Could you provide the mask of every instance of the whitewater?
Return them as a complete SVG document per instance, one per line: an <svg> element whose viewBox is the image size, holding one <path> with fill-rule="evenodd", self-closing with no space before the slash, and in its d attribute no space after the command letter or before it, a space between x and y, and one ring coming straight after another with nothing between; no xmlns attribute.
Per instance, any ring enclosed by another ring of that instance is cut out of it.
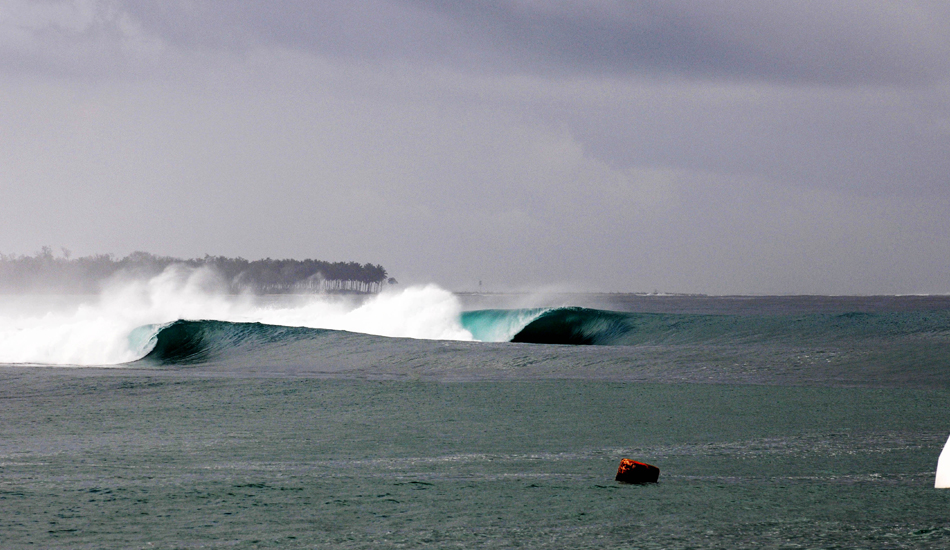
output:
<svg viewBox="0 0 950 550"><path fill-rule="evenodd" d="M432 284L391 289L376 295L233 296L214 271L173 266L155 278L114 278L95 296L0 296L0 545L4 548L258 548L601 548L950 547L948 475L950 414L950 296L729 296L548 293L516 294L453 293ZM622 457L655 464L662 471L656 484L627 486L613 480Z"/></svg>
<svg viewBox="0 0 950 550"><path fill-rule="evenodd" d="M448 340L473 340L472 334L461 326L461 304L454 295L434 285L410 287L403 290L385 292L370 298L324 295L277 297L226 294L222 283L211 269L171 266L158 276L143 280L121 278L108 283L100 295L84 297L61 297L59 301L47 298L38 304L16 297L0 301L0 363L93 366L119 365L144 357L154 345L157 331L177 320L210 320L339 330L384 336ZM495 335L507 340L511 335Z"/></svg>

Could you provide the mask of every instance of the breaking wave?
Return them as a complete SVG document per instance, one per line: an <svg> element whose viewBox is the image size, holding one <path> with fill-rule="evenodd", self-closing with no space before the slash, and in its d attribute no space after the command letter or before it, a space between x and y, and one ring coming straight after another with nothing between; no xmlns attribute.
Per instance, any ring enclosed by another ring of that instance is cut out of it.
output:
<svg viewBox="0 0 950 550"><path fill-rule="evenodd" d="M931 311L754 316L750 315L725 315L616 312L575 307L565 307L546 310L532 310L528 321L511 335L511 342L574 345L650 345L749 344L760 342L802 343L812 345L817 343L848 340L857 343L870 339L915 337L946 340L950 339L950 314L947 310ZM463 314L463 325L476 334L470 326L477 326L483 321L480 316L503 319L500 324L513 327L510 318L492 311Z"/></svg>
<svg viewBox="0 0 950 550"><path fill-rule="evenodd" d="M226 295L218 288L214 274L202 269L170 268L160 276L145 281L118 281L99 296L73 303L41 304L25 299L0 301L0 364L79 365L121 365L142 359L163 364L193 364L232 356L305 359L319 353L348 353L361 345L352 333L418 339L569 345L624 346L744 346L750 349L761 344L852 350L886 341L929 351L928 362L950 360L950 310L762 315L623 312L573 307L463 311L458 296L435 286L417 286L367 297L313 295L272 297ZM926 341L933 345L922 348L915 344Z"/></svg>
<svg viewBox="0 0 950 550"><path fill-rule="evenodd" d="M950 315L942 313L841 314L761 317L745 316L632 313L566 307L549 309L481 310L461 313L459 318L469 338L481 341L566 345L635 346L676 346L781 344L838 347L844 342L850 347L886 340L924 339L948 344L943 359L950 358ZM264 354L273 357L324 353L330 334L344 334L338 331L292 326L214 321L180 321L165 325L140 327L139 341L148 339L146 360L166 364L187 364L232 357ZM361 344L351 339L337 344L355 349Z"/></svg>
<svg viewBox="0 0 950 550"><path fill-rule="evenodd" d="M59 297L6 297L0 304L0 364L77 365L117 365L137 360L148 354L157 341L171 341L173 332L182 330L178 321L198 321L204 335L214 326L225 327L237 324L338 330L394 337L448 340L471 340L473 336L460 325L461 305L455 295L434 285L416 286L366 297L317 295L272 297L228 295L213 271L173 266L160 275L147 280L116 280L98 296L81 298ZM228 328L228 338L238 338L239 334ZM201 341L213 342L209 336ZM213 321L221 325L208 325Z"/></svg>

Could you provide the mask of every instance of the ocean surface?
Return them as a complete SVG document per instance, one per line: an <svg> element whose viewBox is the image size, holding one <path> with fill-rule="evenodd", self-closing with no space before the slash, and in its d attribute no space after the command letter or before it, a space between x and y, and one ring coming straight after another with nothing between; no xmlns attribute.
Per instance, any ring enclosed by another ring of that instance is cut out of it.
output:
<svg viewBox="0 0 950 550"><path fill-rule="evenodd" d="M200 274L178 274L165 280L123 285L95 297L0 297L0 548L950 548L950 490L934 489L936 463L950 431L950 297L728 297L603 294L453 294L434 287L414 287L373 297L233 297L202 287ZM613 481L621 457L652 463L662 470L657 484L627 485Z"/></svg>

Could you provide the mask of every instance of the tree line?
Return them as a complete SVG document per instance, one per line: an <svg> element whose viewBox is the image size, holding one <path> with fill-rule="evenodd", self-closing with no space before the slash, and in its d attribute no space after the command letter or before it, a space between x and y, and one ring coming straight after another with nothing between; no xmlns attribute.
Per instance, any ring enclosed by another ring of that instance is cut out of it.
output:
<svg viewBox="0 0 950 550"><path fill-rule="evenodd" d="M174 263L195 268L209 266L227 283L230 292L283 293L346 292L357 293L378 293L385 284L395 284L383 266L353 262L330 262L318 260L266 259L250 261L240 257L234 258L207 255L203 258L183 259L137 252L118 259L111 253L72 258L68 249L62 249L62 255L56 256L50 247L45 246L33 256L0 254L0 292L13 293L36 292L97 293L104 282L121 273L135 277L151 277L159 274Z"/></svg>

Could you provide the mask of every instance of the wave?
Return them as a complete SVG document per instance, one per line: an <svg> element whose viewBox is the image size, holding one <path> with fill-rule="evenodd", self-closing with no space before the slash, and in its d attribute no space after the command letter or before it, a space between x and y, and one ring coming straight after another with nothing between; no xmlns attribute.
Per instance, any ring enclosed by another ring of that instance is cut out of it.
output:
<svg viewBox="0 0 950 550"><path fill-rule="evenodd" d="M371 340L353 338L353 333L415 339L600 346L669 346L781 344L808 347L825 345L848 350L887 341L913 344L924 339L942 348L950 344L950 309L848 313L770 314L642 313L571 307L463 310L458 297L433 285L412 287L363 299L314 295L282 297L227 296L214 287L214 278L202 269L169 269L157 278L118 283L97 297L76 303L45 303L36 296L0 299L0 364L77 365L122 365L142 359L162 363L197 363L243 354L248 357L266 354L268 362L281 362L283 353L303 361L317 353L350 353ZM382 340L370 345L386 346Z"/></svg>
<svg viewBox="0 0 950 550"><path fill-rule="evenodd" d="M141 327L137 330L151 333L147 353L141 360L147 363L170 364L192 364L224 359L230 357L245 357L275 345L284 346L293 342L313 340L332 331L302 327L291 327L253 323L236 323L220 321L188 321L180 320L166 325Z"/></svg>
<svg viewBox="0 0 950 550"><path fill-rule="evenodd" d="M460 313L461 325L480 341L566 345L627 346L676 346L721 345L751 349L757 344L787 344L813 347L825 344L853 349L875 342L925 338L945 346L950 343L950 316L947 312L860 314L851 313L792 316L762 316L632 313L569 307L547 309L479 310ZM266 357L277 361L325 355L330 346L341 347L335 353L355 352L365 347L365 336L332 330L254 323L179 320L165 325L146 325L132 332L138 341L149 340L139 346L147 350L142 361L161 364L191 364L235 358Z"/></svg>
<svg viewBox="0 0 950 550"><path fill-rule="evenodd" d="M156 331L176 329L174 323L181 320L260 324L274 326L338 330L393 337L442 340L472 340L472 335L460 325L461 304L455 295L434 285L414 286L367 297L315 295L270 297L228 295L219 278L209 269L172 266L158 276L142 280L116 280L98 296L75 298L62 297L12 296L0 297L0 364L89 366L120 365L142 358L151 348Z"/></svg>
<svg viewBox="0 0 950 550"><path fill-rule="evenodd" d="M719 342L733 344L761 342L772 342L813 344L824 341L848 340L858 342L867 339L911 337L947 339L950 335L950 311L929 311L756 316L748 315L673 314L661 313L632 313L572 307L563 307L544 310L515 310L510 312L491 310L463 314L463 325L475 334L510 333L510 342L573 345L676 345L707 344ZM496 319L497 328L481 326ZM525 321L520 326L515 320Z"/></svg>
<svg viewBox="0 0 950 550"><path fill-rule="evenodd" d="M468 311L462 313L460 320L462 327L470 333L474 340L485 342L509 342L527 326L540 317L550 312L551 308L534 308L530 309L492 309Z"/></svg>

